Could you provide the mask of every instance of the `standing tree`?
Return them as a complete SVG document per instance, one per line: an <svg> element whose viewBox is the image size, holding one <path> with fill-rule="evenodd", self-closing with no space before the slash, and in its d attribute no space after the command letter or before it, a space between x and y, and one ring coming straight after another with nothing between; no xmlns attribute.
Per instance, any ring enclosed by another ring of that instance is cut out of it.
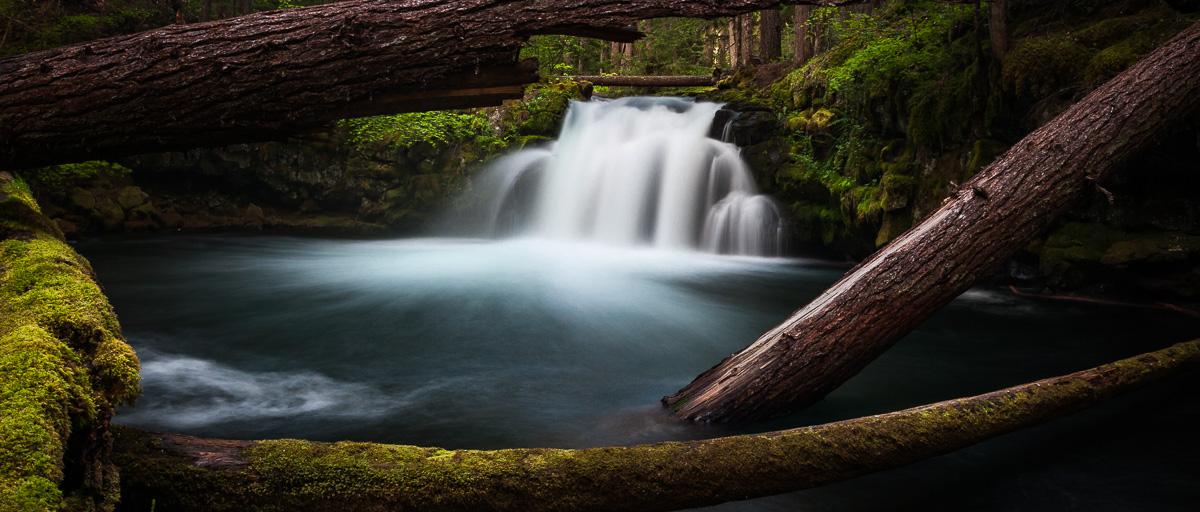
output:
<svg viewBox="0 0 1200 512"><path fill-rule="evenodd" d="M729 20L726 32L728 41L726 45L727 49L729 67L734 70L744 64L741 60L742 26L739 19L735 17Z"/></svg>
<svg viewBox="0 0 1200 512"><path fill-rule="evenodd" d="M739 34L740 38L738 46L739 52L739 60L742 66L748 66L753 65L755 58L755 52L757 45L755 34L755 21L753 13L749 13L738 16L738 21L740 26L740 30Z"/></svg>
<svg viewBox="0 0 1200 512"><path fill-rule="evenodd" d="M768 63L778 61L782 54L782 36L781 38L782 24L781 16L779 10L765 10L760 12L760 55L763 63Z"/></svg>
<svg viewBox="0 0 1200 512"><path fill-rule="evenodd" d="M997 61L1003 59L1008 49L1007 6L1007 0L991 0L990 4L989 19L989 31L992 54Z"/></svg>
<svg viewBox="0 0 1200 512"><path fill-rule="evenodd" d="M809 22L812 12L812 6L806 5L797 5L794 9L793 27L794 35L793 43L794 55L794 59L797 65L803 65L814 56L813 36Z"/></svg>

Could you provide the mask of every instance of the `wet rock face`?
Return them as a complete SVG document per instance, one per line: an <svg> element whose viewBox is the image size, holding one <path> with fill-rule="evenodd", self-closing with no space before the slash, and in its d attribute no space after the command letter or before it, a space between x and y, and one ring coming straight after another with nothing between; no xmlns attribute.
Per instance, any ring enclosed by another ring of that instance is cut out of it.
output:
<svg viewBox="0 0 1200 512"><path fill-rule="evenodd" d="M454 142L437 148L421 143L408 148L356 148L334 138L298 140L167 153L134 158L125 162L134 169L133 178L161 202L170 203L183 217L180 227L190 229L289 227L304 229L329 225L329 229L347 228L352 231L412 230L437 213L440 204L463 187L470 173L480 162L482 153L468 142Z"/></svg>
<svg viewBox="0 0 1200 512"><path fill-rule="evenodd" d="M772 139L780 134L780 127L777 115L768 107L747 103L730 103L716 113L708 135L716 139L731 142L742 147L755 145Z"/></svg>

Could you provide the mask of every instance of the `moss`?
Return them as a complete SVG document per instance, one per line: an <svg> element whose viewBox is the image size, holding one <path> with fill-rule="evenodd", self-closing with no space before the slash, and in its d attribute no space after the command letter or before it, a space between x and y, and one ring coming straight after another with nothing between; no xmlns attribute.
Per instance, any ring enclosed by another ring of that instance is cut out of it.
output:
<svg viewBox="0 0 1200 512"><path fill-rule="evenodd" d="M1074 32L1078 41L1093 48L1102 48L1110 46L1134 35L1155 29L1162 22L1178 21L1183 17L1171 7L1160 1L1146 2L1146 7L1135 12L1122 16L1108 17L1087 25Z"/></svg>
<svg viewBox="0 0 1200 512"><path fill-rule="evenodd" d="M118 192L116 200L120 207L127 210L130 210L144 204L148 196L140 187L130 186L122 187Z"/></svg>
<svg viewBox="0 0 1200 512"><path fill-rule="evenodd" d="M556 135L571 101L587 99L584 90L589 84L578 82L563 78L556 78L544 83L535 84L529 87L523 100L509 106L502 111L500 125L501 133L511 137L528 136L537 136L550 137Z"/></svg>
<svg viewBox="0 0 1200 512"><path fill-rule="evenodd" d="M118 180L129 177L133 171L119 164L103 161L88 161L79 163L57 165L23 172L24 177L30 181L34 188L41 190L46 189L58 191L66 191L74 187L86 187L102 180Z"/></svg>
<svg viewBox="0 0 1200 512"><path fill-rule="evenodd" d="M884 215L882 224L877 234L874 242L876 247L881 247L894 239L912 227L913 219L911 215L906 213L889 212Z"/></svg>
<svg viewBox="0 0 1200 512"><path fill-rule="evenodd" d="M843 207L851 213L858 224L873 224L879 222L881 216L884 211L881 188L877 186L866 185L855 187L843 198Z"/></svg>
<svg viewBox="0 0 1200 512"><path fill-rule="evenodd" d="M910 200L916 180L914 177L901 174L897 172L886 173L881 181L882 195L882 209L887 212L892 212L906 208L909 204Z"/></svg>
<svg viewBox="0 0 1200 512"><path fill-rule="evenodd" d="M792 214L793 231L799 238L799 242L816 242L827 246L833 244L840 233L844 220L838 210L819 204L804 202L796 202L789 207Z"/></svg>
<svg viewBox="0 0 1200 512"><path fill-rule="evenodd" d="M428 111L343 120L339 122L339 127L347 131L349 141L361 149L368 150L379 148L401 149L416 151L423 147L430 151L451 143L491 135L492 129L490 122L482 112L474 111Z"/></svg>
<svg viewBox="0 0 1200 512"><path fill-rule="evenodd" d="M1087 64L1084 74L1084 80L1088 87L1098 86L1130 66L1178 32L1190 24L1190 20L1179 16L1165 13L1158 14L1153 10L1149 10L1150 16L1141 15L1133 17L1138 23L1128 36L1100 50Z"/></svg>
<svg viewBox="0 0 1200 512"><path fill-rule="evenodd" d="M968 158L968 162L966 168L966 176L973 176L993 161L1008 148L1008 145L1000 141L989 139L979 139L973 144Z"/></svg>
<svg viewBox="0 0 1200 512"><path fill-rule="evenodd" d="M837 114L832 110L825 108L816 108L814 109L807 109L798 113L794 114L787 119L786 124L788 128L794 131L801 131L809 133L828 133Z"/></svg>
<svg viewBox="0 0 1200 512"><path fill-rule="evenodd" d="M1047 238L1041 249L1041 264L1044 271L1052 274L1061 273L1073 263L1084 262L1099 262L1111 244L1123 236L1121 232L1103 225L1074 222L1068 222L1052 232Z"/></svg>
<svg viewBox="0 0 1200 512"><path fill-rule="evenodd" d="M0 510L54 510L64 498L82 508L111 507L116 501L113 469L93 459L104 454L103 445L86 447L79 453L68 453L67 439L78 435L102 444L107 421L116 405L131 402L139 393L138 362L131 348L122 340L114 312L92 277L91 266L62 241L61 236L39 212L26 186L15 180L0 175L0 213L9 233L19 233L0 242L0 475ZM79 464L85 488L60 490L58 486L64 475L64 464Z"/></svg>
<svg viewBox="0 0 1200 512"><path fill-rule="evenodd" d="M1153 263L1169 263L1189 260L1200 254L1200 236L1166 232L1155 232L1153 233L1144 233L1126 237L1115 241L1105 249L1099 260L1104 265L1127 265L1140 262Z"/></svg>
<svg viewBox="0 0 1200 512"><path fill-rule="evenodd" d="M1015 45L1004 61L1002 77L1005 85L1016 94L1037 98L1045 97L1063 88L1080 82L1088 63L1094 54L1094 50L1089 49L1068 34L1055 33L1046 35L1026 38Z"/></svg>

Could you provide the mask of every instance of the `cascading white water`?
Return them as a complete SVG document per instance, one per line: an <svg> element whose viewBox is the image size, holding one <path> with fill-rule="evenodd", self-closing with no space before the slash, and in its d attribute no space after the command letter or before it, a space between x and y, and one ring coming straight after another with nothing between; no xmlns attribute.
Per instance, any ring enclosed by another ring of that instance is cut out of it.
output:
<svg viewBox="0 0 1200 512"><path fill-rule="evenodd" d="M708 137L714 117L722 105L679 98L640 97L571 103L559 139L548 148L522 150L495 161L473 187L483 194L482 228L491 236L522 234L560 239L586 239L621 245L647 245L676 249L699 249L726 254L773 256L781 254L783 230L780 212L774 201L757 192L754 180L735 145Z"/></svg>

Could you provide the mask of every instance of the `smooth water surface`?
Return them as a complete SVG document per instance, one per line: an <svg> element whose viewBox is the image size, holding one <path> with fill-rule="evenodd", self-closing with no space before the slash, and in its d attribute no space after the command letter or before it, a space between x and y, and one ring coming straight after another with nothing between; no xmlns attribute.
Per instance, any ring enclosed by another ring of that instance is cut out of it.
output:
<svg viewBox="0 0 1200 512"><path fill-rule="evenodd" d="M530 446L577 447L707 437L735 431L679 424L661 411L656 401L750 341L830 285L847 267L814 261L722 257L706 254L517 239L495 242L429 239L362 241L278 237L181 235L88 242L78 248L90 258L143 362L144 393L136 407L120 411L117 421L145 428L231 438L301 437L324 440L346 439L471 448ZM1200 495L1194 432L1200 418L1200 373L1192 371L1075 416L912 466L810 491L722 506L719 510L881 510L907 509L1190 510ZM744 428L765 430L861 416L982 392L1083 368L1187 339L1198 332L1196 320L1160 311L1027 301L1002 290L976 289L964 295L819 404L798 415Z"/></svg>

